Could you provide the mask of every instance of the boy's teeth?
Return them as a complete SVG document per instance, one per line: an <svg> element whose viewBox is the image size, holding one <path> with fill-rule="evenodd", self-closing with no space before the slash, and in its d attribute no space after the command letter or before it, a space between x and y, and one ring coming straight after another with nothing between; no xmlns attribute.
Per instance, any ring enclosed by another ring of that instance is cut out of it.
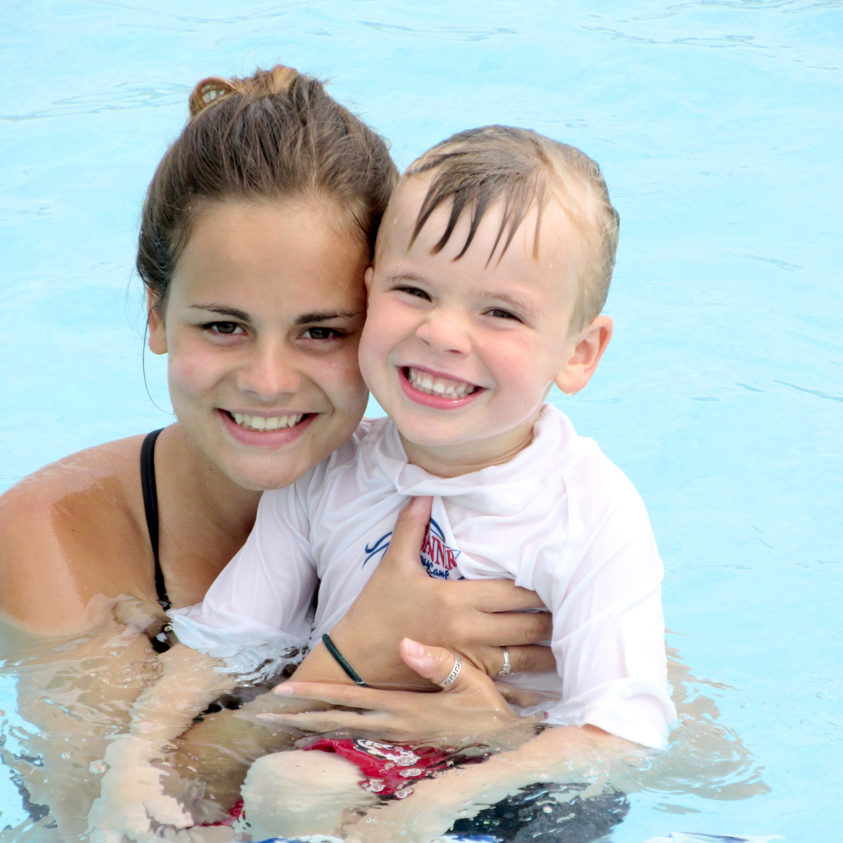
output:
<svg viewBox="0 0 843 843"><path fill-rule="evenodd" d="M463 381L457 381L439 377L435 377L428 373L409 367L408 372L408 379L415 388L423 392L441 397L456 398L466 397L476 391L476 387Z"/></svg>
<svg viewBox="0 0 843 843"><path fill-rule="evenodd" d="M302 420L304 414L288 415L272 417L257 416L234 412L230 413L237 424L250 429L261 431L272 431L284 428L289 428L294 426Z"/></svg>

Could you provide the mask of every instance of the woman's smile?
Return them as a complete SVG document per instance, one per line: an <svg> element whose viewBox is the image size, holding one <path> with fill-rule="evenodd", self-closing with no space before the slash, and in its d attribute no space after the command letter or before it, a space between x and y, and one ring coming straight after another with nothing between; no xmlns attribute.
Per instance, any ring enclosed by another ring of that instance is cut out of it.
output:
<svg viewBox="0 0 843 843"><path fill-rule="evenodd" d="M218 414L227 433L235 443L250 448L258 448L277 450L296 442L300 436L304 434L318 418L318 413L302 413L278 415L260 415L230 412L219 409Z"/></svg>
<svg viewBox="0 0 843 843"><path fill-rule="evenodd" d="M301 414L270 416L265 416L234 412L227 413L238 425L250 430L259 431L275 431L281 429L292 428L299 424L305 416L311 414Z"/></svg>

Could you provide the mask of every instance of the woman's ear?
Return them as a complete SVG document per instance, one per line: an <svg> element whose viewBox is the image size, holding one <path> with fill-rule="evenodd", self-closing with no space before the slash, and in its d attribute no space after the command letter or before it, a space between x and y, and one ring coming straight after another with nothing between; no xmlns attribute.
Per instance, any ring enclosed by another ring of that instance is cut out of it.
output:
<svg viewBox="0 0 843 843"><path fill-rule="evenodd" d="M151 351L156 354L163 354L167 353L167 345L166 330L163 316L161 300L148 290L147 294L148 332L148 344Z"/></svg>
<svg viewBox="0 0 843 843"><path fill-rule="evenodd" d="M567 394L574 394L584 388L594 373L604 352L609 344L613 330L612 318L601 314L576 336L572 353L564 368L560 371L554 381L560 390Z"/></svg>
<svg viewBox="0 0 843 843"><path fill-rule="evenodd" d="M365 271L364 276L364 283L368 292L370 290L373 277L374 270L372 265L369 265Z"/></svg>

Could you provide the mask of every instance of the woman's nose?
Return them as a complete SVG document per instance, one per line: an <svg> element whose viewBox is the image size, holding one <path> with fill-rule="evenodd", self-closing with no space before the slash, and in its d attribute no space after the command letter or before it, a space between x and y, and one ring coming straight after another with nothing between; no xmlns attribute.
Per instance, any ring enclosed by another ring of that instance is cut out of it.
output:
<svg viewBox="0 0 843 843"><path fill-rule="evenodd" d="M245 363L238 372L238 385L241 390L264 402L270 402L282 396L296 393L301 387L301 374L293 352L282 343L265 342L256 344Z"/></svg>
<svg viewBox="0 0 843 843"><path fill-rule="evenodd" d="M451 309L435 308L426 314L424 319L419 325L416 332L420 340L439 353L452 354L467 354L471 348L471 327L468 317Z"/></svg>

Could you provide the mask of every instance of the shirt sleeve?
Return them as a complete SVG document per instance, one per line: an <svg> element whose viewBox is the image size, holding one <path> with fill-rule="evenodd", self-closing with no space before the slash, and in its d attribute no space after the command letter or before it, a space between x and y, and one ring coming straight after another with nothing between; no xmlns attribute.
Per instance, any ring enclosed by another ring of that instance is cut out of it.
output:
<svg viewBox="0 0 843 843"><path fill-rule="evenodd" d="M245 544L214 581L201 604L169 612L173 629L183 643L226 661L229 671L241 674L268 672L270 664L274 670L287 662L300 660L309 639L312 620L312 604L317 582L316 570L310 553L309 526L299 489L294 486L262 494L255 524Z"/></svg>
<svg viewBox="0 0 843 843"><path fill-rule="evenodd" d="M562 700L548 709L548 723L590 724L626 739L652 748L664 748L676 716L667 681L664 622L661 598L663 568L645 507L637 492L626 476L598 452L584 461L570 478L569 497L574 503L572 524L579 524L569 545L565 569L572 572L571 577L557 578L553 572L560 559L545 558L536 568L536 591L548 597L554 620L552 646L563 685Z"/></svg>

